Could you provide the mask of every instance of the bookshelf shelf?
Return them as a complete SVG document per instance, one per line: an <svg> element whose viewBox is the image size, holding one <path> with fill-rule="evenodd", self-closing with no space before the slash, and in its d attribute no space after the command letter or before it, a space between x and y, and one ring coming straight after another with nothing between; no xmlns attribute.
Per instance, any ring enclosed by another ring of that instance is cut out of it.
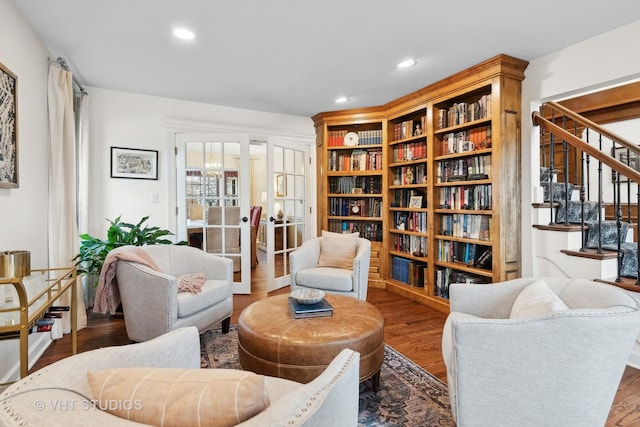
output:
<svg viewBox="0 0 640 427"><path fill-rule="evenodd" d="M442 311L448 311L448 285L455 281L490 283L512 279L520 276L520 196L519 192L520 162L521 83L527 62L504 55L499 55L382 106L320 113L313 117L317 135L317 154L324 166L317 171L321 188L318 197L318 229L350 230L372 224L376 226L376 279L369 285L383 287ZM379 200L381 210L377 218L337 214L333 199ZM362 149L370 156L377 156L374 170L349 170L350 160L337 161L339 156L363 155ZM345 147L340 137L349 132L370 132L376 145ZM351 194L350 182L356 187L370 179L380 180L369 184L370 194ZM335 164L343 165L342 170L336 170ZM338 179L343 190L338 191Z"/></svg>

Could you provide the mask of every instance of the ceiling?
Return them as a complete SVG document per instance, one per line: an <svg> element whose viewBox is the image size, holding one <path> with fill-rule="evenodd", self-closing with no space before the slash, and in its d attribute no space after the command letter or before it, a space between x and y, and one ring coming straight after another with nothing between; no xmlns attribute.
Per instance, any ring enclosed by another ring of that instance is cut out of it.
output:
<svg viewBox="0 0 640 427"><path fill-rule="evenodd" d="M528 61L640 19L640 2L636 0L540 0L533 2L459 0L449 1L403 0L398 1L344 0L305 1L301 0L179 0L15 0L14 4L46 44L53 58L64 57L76 77L83 85L275 113L308 116L325 111L381 105L498 54L505 53ZM196 38L189 42L178 41L170 34L175 26L187 26L195 32ZM394 64L407 57L414 57L418 63L410 69L396 69ZM338 96L348 96L349 102L342 104L333 103Z"/></svg>

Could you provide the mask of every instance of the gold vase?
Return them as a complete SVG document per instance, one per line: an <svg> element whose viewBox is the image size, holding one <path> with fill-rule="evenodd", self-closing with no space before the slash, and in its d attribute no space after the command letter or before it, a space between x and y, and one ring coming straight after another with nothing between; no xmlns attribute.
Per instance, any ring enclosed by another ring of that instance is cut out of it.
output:
<svg viewBox="0 0 640 427"><path fill-rule="evenodd" d="M30 275L30 252L23 250L16 250L12 251L4 251L0 252L0 278L19 278Z"/></svg>

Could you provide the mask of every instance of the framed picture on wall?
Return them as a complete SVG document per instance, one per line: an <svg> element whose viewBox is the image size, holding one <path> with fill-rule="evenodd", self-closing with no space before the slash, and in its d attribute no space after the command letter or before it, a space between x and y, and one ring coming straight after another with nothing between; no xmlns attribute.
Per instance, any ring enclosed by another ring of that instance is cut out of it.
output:
<svg viewBox="0 0 640 427"><path fill-rule="evenodd" d="M158 151L154 150L135 149L131 148L111 147L111 178L118 178L141 179L158 180Z"/></svg>
<svg viewBox="0 0 640 427"><path fill-rule="evenodd" d="M17 76L0 62L0 188L18 188L18 148L17 125Z"/></svg>
<svg viewBox="0 0 640 427"><path fill-rule="evenodd" d="M624 164L635 170L640 172L640 156L636 153L624 147L616 147L612 149L612 155L615 159ZM612 170L612 182L617 182L617 175L616 171ZM628 178L624 176L620 176L620 182L622 183L629 182Z"/></svg>

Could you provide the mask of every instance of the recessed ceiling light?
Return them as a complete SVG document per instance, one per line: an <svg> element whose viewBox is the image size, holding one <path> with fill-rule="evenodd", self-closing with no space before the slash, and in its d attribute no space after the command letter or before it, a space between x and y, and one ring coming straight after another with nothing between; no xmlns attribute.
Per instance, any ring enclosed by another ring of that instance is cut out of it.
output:
<svg viewBox="0 0 640 427"><path fill-rule="evenodd" d="M195 34L191 30L184 28L175 28L173 31L174 36L182 40L191 40L195 38Z"/></svg>
<svg viewBox="0 0 640 427"><path fill-rule="evenodd" d="M397 63L397 68L407 68L411 67L416 64L416 60L412 58L408 58Z"/></svg>
<svg viewBox="0 0 640 427"><path fill-rule="evenodd" d="M344 103L348 101L348 97L343 96L335 99L335 103Z"/></svg>

